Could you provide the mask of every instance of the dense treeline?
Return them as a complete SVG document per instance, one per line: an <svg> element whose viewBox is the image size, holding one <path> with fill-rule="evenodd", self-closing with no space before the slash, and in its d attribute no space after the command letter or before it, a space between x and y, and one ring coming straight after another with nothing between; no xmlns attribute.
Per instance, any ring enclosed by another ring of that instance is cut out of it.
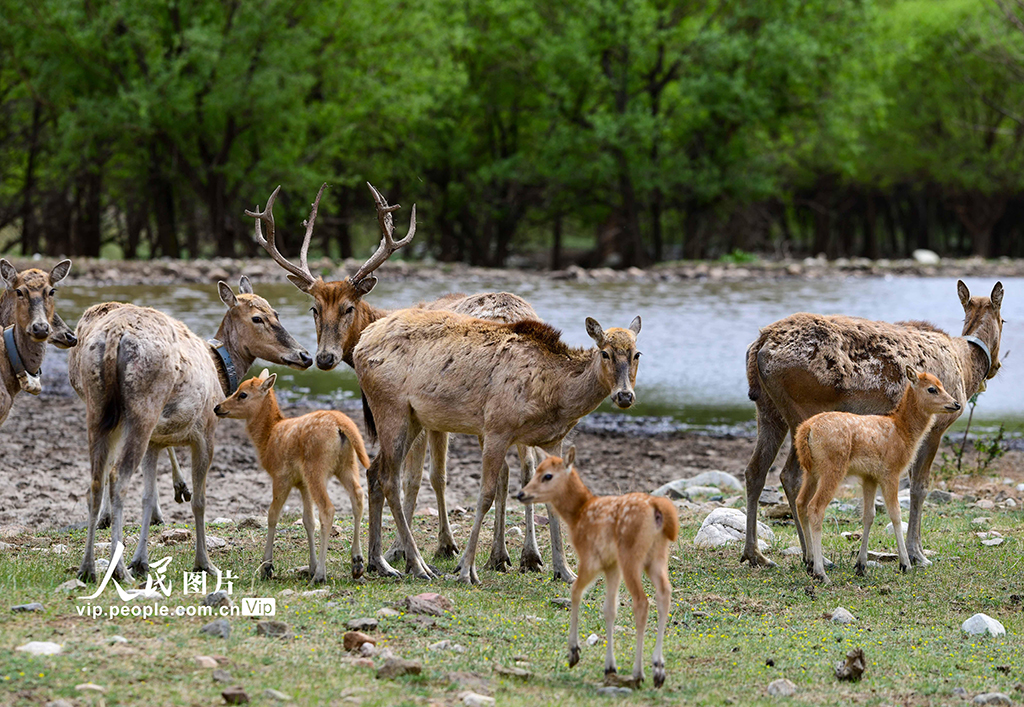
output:
<svg viewBox="0 0 1024 707"><path fill-rule="evenodd" d="M285 186L276 211L285 249L294 250L305 211L321 182L328 181L313 250L348 257L375 221L364 181L371 180L394 202L419 204L418 254L500 266L516 254L543 252L553 267L572 257L585 264L642 265L663 259L715 257L735 251L894 257L923 246L949 255L1024 256L1024 145L1024 0L691 0L585 0L559 4L526 0L132 0L0 0L0 251L97 255L111 243L127 257L254 254L247 209L262 204L277 183Z"/></svg>

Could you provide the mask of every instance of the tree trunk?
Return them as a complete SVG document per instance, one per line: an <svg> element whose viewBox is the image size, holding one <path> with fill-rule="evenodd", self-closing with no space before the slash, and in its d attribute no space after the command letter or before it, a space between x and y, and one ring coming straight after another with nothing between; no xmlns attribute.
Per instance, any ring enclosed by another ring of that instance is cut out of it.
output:
<svg viewBox="0 0 1024 707"><path fill-rule="evenodd" d="M158 248L161 256L178 259L180 256L180 248L177 235L174 187L160 170L161 159L154 144L151 148L149 186L154 217L156 221L156 247L151 250L151 257L156 257ZM191 257L197 257L197 253L191 252Z"/></svg>
<svg viewBox="0 0 1024 707"><path fill-rule="evenodd" d="M637 202L634 187L629 172L628 158L621 149L616 149L615 152L619 170L619 190L621 198L621 229L617 250L622 259L618 265L623 268L634 267L642 267L648 263L647 255L644 251L639 225Z"/></svg>
<svg viewBox="0 0 1024 707"><path fill-rule="evenodd" d="M879 245L876 230L877 213L876 209L875 196L870 192L865 195L865 214L864 218L863 247L862 252L865 257L876 261L880 256L879 251Z"/></svg>
<svg viewBox="0 0 1024 707"><path fill-rule="evenodd" d="M654 262L660 262L664 256L664 250L662 226L663 194L660 188L654 188L651 195L650 215L651 223L651 240L653 252L653 258Z"/></svg>
<svg viewBox="0 0 1024 707"><path fill-rule="evenodd" d="M37 227L33 199L35 188L35 164L38 151L38 140L41 127L41 104L37 99L33 105L32 123L29 142L25 177L22 198L22 231L21 240L22 254L27 256L39 252L39 231Z"/></svg>
<svg viewBox="0 0 1024 707"><path fill-rule="evenodd" d="M92 257L98 257L100 253L101 241L101 204L102 176L97 173L88 173L80 178L79 185L76 189L77 219L75 232L76 240L72 245L74 254Z"/></svg>
<svg viewBox="0 0 1024 707"><path fill-rule="evenodd" d="M562 258L562 215L557 215L554 221L552 231L552 236L553 240L552 245L550 266L551 270L560 270Z"/></svg>

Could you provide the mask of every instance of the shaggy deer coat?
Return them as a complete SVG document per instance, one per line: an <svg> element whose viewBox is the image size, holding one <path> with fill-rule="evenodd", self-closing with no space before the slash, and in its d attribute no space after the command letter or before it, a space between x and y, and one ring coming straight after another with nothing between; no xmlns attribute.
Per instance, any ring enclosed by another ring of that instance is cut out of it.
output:
<svg viewBox="0 0 1024 707"><path fill-rule="evenodd" d="M917 321L889 323L850 317L798 313L765 327L748 349L746 358L750 397L757 406L758 434L755 448L746 470L747 508L747 532L741 560L756 565L774 565L758 550L756 525L759 500L767 474L788 431L793 435L801 422L823 411L841 411L863 414L886 414L896 406L903 394L905 366L932 372L962 406L998 372L1002 320L999 312L1004 290L1000 282L995 284L990 297L972 297L966 285L960 280L957 291L966 316L961 337L953 337L927 323ZM921 541L921 514L933 460L945 430L962 414L958 411L939 415L924 439L910 467L911 499L907 538L909 557L914 564L928 565ZM802 471L793 447L782 471L782 482L795 518ZM804 529L796 523L801 546L807 550Z"/></svg>

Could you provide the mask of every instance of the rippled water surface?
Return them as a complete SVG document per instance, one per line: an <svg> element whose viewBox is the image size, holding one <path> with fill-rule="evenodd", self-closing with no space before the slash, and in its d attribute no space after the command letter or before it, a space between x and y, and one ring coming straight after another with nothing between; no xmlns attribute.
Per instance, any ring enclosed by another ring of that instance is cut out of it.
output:
<svg viewBox="0 0 1024 707"><path fill-rule="evenodd" d="M744 363L745 348L757 336L758 328L797 311L846 314L884 320L925 319L957 336L962 329L963 312L957 297L955 278L893 278L778 281L585 284L537 279L514 287L517 294L530 301L542 318L562 330L567 344L590 345L583 320L591 315L605 327L626 326L637 313L644 319L639 344L642 355L637 385L639 402L632 412L641 415L670 415L682 421L702 424L717 420L732 422L753 419L754 407L747 397ZM71 285L60 288L59 311L72 323L89 304L109 300L126 301L157 308L181 319L203 338L214 337L224 309L213 285L83 287ZM1004 279L1003 367L979 401L976 417L1024 421L1024 278ZM477 281L379 283L367 299L376 306L396 308L436 297L449 291L477 292L508 289L508 285L481 279ZM312 354L317 346L308 297L288 283L255 284L255 289L278 309L284 324ZM353 371L342 365L333 372L280 370L280 388L333 401L354 396L357 388ZM973 294L989 294L994 280L965 279ZM57 376L64 356L49 354Z"/></svg>

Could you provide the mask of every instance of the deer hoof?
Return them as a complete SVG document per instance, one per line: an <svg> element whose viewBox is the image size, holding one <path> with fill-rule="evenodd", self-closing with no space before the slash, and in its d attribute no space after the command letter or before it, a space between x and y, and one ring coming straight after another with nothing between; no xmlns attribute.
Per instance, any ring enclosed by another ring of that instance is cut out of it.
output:
<svg viewBox="0 0 1024 707"><path fill-rule="evenodd" d="M511 559L508 554L505 552L497 555L492 554L485 566L485 569L498 571L501 572L506 572L512 565Z"/></svg>
<svg viewBox="0 0 1024 707"><path fill-rule="evenodd" d="M447 559L454 558L458 553L458 549L454 542L443 542L439 544L434 556L437 559Z"/></svg>
<svg viewBox="0 0 1024 707"><path fill-rule="evenodd" d="M825 573L819 573L821 574L813 573L813 579L817 581L823 585L827 585L832 584Z"/></svg>
<svg viewBox="0 0 1024 707"><path fill-rule="evenodd" d="M911 562L913 565L925 567L931 565L931 561L926 558L923 554L912 554L910 557Z"/></svg>
<svg viewBox="0 0 1024 707"><path fill-rule="evenodd" d="M655 688L660 688L664 685L666 674L663 663L654 663L654 674L653 679Z"/></svg>
<svg viewBox="0 0 1024 707"><path fill-rule="evenodd" d="M352 579L359 579L364 573L364 561L361 555L352 558Z"/></svg>
<svg viewBox="0 0 1024 707"><path fill-rule="evenodd" d="M260 569L260 579L264 580L268 580L272 578L274 573L274 568L272 563L268 562L262 565Z"/></svg>
<svg viewBox="0 0 1024 707"><path fill-rule="evenodd" d="M191 494L185 482L181 482L174 485L175 499L175 503L182 503L191 501Z"/></svg>
<svg viewBox="0 0 1024 707"><path fill-rule="evenodd" d="M77 576L80 581L87 583L94 583L96 579L94 564L90 563L89 567L87 567L83 564L78 571Z"/></svg>
<svg viewBox="0 0 1024 707"><path fill-rule="evenodd" d="M204 572L209 575L214 576L218 574L219 570L215 566L211 564L207 564L204 566L196 563L192 570L193 573Z"/></svg>
<svg viewBox="0 0 1024 707"><path fill-rule="evenodd" d="M578 664L580 659L580 648L577 646L572 646L569 650L568 666L571 668Z"/></svg>
<svg viewBox="0 0 1024 707"><path fill-rule="evenodd" d="M402 573L390 566L382 556L377 559L371 559L367 564L366 572L377 574L382 577L400 578L403 576Z"/></svg>
<svg viewBox="0 0 1024 707"><path fill-rule="evenodd" d="M856 575L861 576L866 576L866 565L858 562L855 566L855 571Z"/></svg>
<svg viewBox="0 0 1024 707"><path fill-rule="evenodd" d="M391 564L397 564L404 560L406 556L404 551L400 545L396 544L387 551L384 556L385 561Z"/></svg>
<svg viewBox="0 0 1024 707"><path fill-rule="evenodd" d="M162 514L158 507L151 516L150 523L150 527L160 526L164 524L164 520Z"/></svg>
<svg viewBox="0 0 1024 707"><path fill-rule="evenodd" d="M134 577L139 578L146 577L148 574L149 566L147 562L140 560L131 562L128 566L129 571L130 570Z"/></svg>
<svg viewBox="0 0 1024 707"><path fill-rule="evenodd" d="M748 562L752 568L761 567L771 568L776 567L776 563L766 557L758 551L751 552L753 553L744 552L740 559L740 563Z"/></svg>
<svg viewBox="0 0 1024 707"><path fill-rule="evenodd" d="M326 574L318 574L313 577L309 582L314 585L325 584L326 582Z"/></svg>
<svg viewBox="0 0 1024 707"><path fill-rule="evenodd" d="M543 568L543 562L539 554L533 553L528 553L524 551L521 556L520 567L519 566L520 572L540 572Z"/></svg>
<svg viewBox="0 0 1024 707"><path fill-rule="evenodd" d="M109 513L99 517L97 521L97 529L105 529L110 528L111 524L111 517Z"/></svg>
<svg viewBox="0 0 1024 707"><path fill-rule="evenodd" d="M907 564L900 563L899 568L901 573L905 574L911 569L911 565Z"/></svg>
<svg viewBox="0 0 1024 707"><path fill-rule="evenodd" d="M576 574L566 567L563 567L554 569L553 577L553 581L563 581L570 584L576 580Z"/></svg>

